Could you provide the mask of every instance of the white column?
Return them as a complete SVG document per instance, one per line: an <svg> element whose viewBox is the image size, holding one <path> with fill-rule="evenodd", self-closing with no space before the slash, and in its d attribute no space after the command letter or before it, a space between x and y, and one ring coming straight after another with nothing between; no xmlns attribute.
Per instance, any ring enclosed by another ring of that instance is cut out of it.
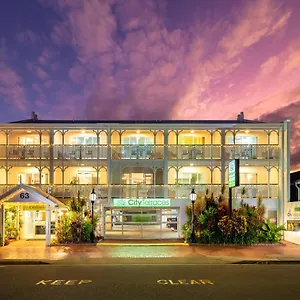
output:
<svg viewBox="0 0 300 300"><path fill-rule="evenodd" d="M49 205L47 203L46 208L46 246L50 246L51 240L51 209Z"/></svg>
<svg viewBox="0 0 300 300"><path fill-rule="evenodd" d="M4 209L5 211L4 205L0 205L0 237L2 238L2 242L1 242L0 246L4 246L5 237L4 234L5 236L5 231L4 212L5 214Z"/></svg>

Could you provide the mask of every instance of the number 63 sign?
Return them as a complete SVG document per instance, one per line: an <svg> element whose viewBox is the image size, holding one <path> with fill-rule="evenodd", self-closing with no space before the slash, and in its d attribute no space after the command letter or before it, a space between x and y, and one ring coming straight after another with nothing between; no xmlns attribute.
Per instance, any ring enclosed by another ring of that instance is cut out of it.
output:
<svg viewBox="0 0 300 300"><path fill-rule="evenodd" d="M21 193L20 194L20 198L23 199L29 199L29 193L27 192L23 192Z"/></svg>

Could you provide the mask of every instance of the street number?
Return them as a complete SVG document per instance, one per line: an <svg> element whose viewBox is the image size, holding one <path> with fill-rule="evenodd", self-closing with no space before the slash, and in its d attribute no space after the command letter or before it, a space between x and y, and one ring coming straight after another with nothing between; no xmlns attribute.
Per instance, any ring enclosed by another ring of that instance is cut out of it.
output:
<svg viewBox="0 0 300 300"><path fill-rule="evenodd" d="M28 192L22 193L24 192L20 193L20 198L23 199L29 199L29 193Z"/></svg>

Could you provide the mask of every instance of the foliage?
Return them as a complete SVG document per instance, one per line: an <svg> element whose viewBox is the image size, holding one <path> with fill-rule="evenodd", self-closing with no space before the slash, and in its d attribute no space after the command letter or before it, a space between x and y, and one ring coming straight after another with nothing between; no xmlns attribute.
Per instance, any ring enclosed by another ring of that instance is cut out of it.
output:
<svg viewBox="0 0 300 300"><path fill-rule="evenodd" d="M206 204L201 203L201 207L206 209L195 209L195 221L194 225L196 237L198 243L225 243L246 245L250 245L256 243L275 243L280 241L282 238L283 225L278 227L269 220L264 217L266 210L261 197L258 197L257 202L257 206L251 206L241 201L241 206L237 209L233 210L231 219L229 216L229 212L228 203L225 199L224 194L225 188L222 187L221 194L216 201L212 193L207 189L203 198ZM191 232L192 210L191 204L186 209L186 213L188 217L187 221L182 227L186 240L190 239ZM196 201L201 198L199 195Z"/></svg>
<svg viewBox="0 0 300 300"><path fill-rule="evenodd" d="M12 207L5 209L5 218L4 216L5 222L5 243L7 243L7 240L14 239L18 239L20 235L20 228L18 228L17 219L17 208L15 207ZM21 228L21 223L19 225Z"/></svg>
<svg viewBox="0 0 300 300"><path fill-rule="evenodd" d="M66 215L62 216L59 221L58 225L56 229L56 237L58 243L72 243L91 242L90 238L92 230L91 213L87 208L87 203L85 199L80 197L80 195L78 192L77 198L73 198L70 203L70 212ZM98 218L94 215L94 226L98 223Z"/></svg>
<svg viewBox="0 0 300 300"><path fill-rule="evenodd" d="M285 229L285 227L281 225L282 226L277 227L275 223L271 222L269 219L265 219L263 224L260 237L263 242L268 242L272 243L275 242L279 242L282 238L283 234L282 233Z"/></svg>

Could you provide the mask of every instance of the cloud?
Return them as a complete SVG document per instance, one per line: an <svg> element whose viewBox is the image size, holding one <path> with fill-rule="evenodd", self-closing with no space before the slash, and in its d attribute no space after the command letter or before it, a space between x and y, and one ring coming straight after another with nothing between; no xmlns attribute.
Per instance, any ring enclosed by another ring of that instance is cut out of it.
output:
<svg viewBox="0 0 300 300"><path fill-rule="evenodd" d="M31 30L28 29L18 33L17 32L16 39L19 43L32 44L37 42L40 38L36 33Z"/></svg>
<svg viewBox="0 0 300 300"><path fill-rule="evenodd" d="M5 101L21 111L26 111L27 107L27 103L25 94L25 90L23 84L23 80L8 64L4 62L0 62L0 95L4 97Z"/></svg>
<svg viewBox="0 0 300 300"><path fill-rule="evenodd" d="M284 10L279 6L277 1L269 0L258 0L254 1L249 1L238 20L237 24L232 26L228 31L228 33L224 36L220 42L220 46L226 51L228 58L232 58L240 54L242 51L258 42L265 37L274 34L279 30L285 27L291 15L291 10Z"/></svg>
<svg viewBox="0 0 300 300"><path fill-rule="evenodd" d="M295 170L300 169L300 151L298 142L300 138L300 123L299 118L300 104L300 100L297 101L281 108L275 110L275 111L261 115L259 119L266 122L280 122L284 120L291 120L291 136L290 140L291 144L291 170Z"/></svg>

